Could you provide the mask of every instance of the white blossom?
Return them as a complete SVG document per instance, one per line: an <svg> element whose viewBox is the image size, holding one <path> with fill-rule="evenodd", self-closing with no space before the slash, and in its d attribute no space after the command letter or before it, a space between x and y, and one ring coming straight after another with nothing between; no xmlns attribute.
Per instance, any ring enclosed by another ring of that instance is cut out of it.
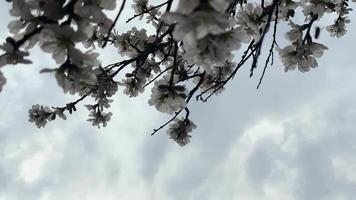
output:
<svg viewBox="0 0 356 200"><path fill-rule="evenodd" d="M30 9L28 5L25 0L12 0L12 7L10 11L10 14L13 16L20 17L24 20L32 19L33 17Z"/></svg>
<svg viewBox="0 0 356 200"><path fill-rule="evenodd" d="M312 43L307 43L307 44L300 47L298 47L294 45L289 45L281 49L278 47L276 47L277 50L285 67L285 71L292 70L294 70L298 66L298 70L302 72L306 72L310 70L310 68L314 68L318 66L318 64L316 58L317 58L321 57L325 49L327 51L327 47L319 43L310 42Z"/></svg>
<svg viewBox="0 0 356 200"><path fill-rule="evenodd" d="M83 18L91 20L89 21L95 23L99 23L105 20L106 18L106 16L102 9L100 7L90 4L84 3L84 0L77 2L75 9L75 13L79 15L82 19Z"/></svg>
<svg viewBox="0 0 356 200"><path fill-rule="evenodd" d="M295 41L302 42L303 33L302 29L303 31L302 27L296 24L291 21L290 20L289 25L293 28L290 31L286 32L286 38L290 41L294 42Z"/></svg>
<svg viewBox="0 0 356 200"><path fill-rule="evenodd" d="M65 13L65 10L61 8L63 8L63 1L53 0L31 0L33 1L26 0L26 1L32 10L35 10L40 11L36 13L37 16L41 12L41 14L48 17L48 19L54 20L58 20L62 19Z"/></svg>
<svg viewBox="0 0 356 200"><path fill-rule="evenodd" d="M295 12L294 10L298 7L298 3L290 0L282 0L279 5L278 8L279 13L278 14L278 18L286 20L290 19L289 18L294 16Z"/></svg>
<svg viewBox="0 0 356 200"><path fill-rule="evenodd" d="M184 85L169 85L169 78L164 78L160 80L155 82L154 86L152 89L151 97L148 102L150 106L151 105L155 106L158 111L165 113L172 114L177 111L186 107L186 103L185 99L187 95L187 91Z"/></svg>
<svg viewBox="0 0 356 200"><path fill-rule="evenodd" d="M236 15L236 22L239 27L246 31L247 35L251 36L257 41L259 40L261 35L260 28L260 24L264 23L266 18L262 18L263 9L258 5L252 3L248 3L242 7Z"/></svg>
<svg viewBox="0 0 356 200"><path fill-rule="evenodd" d="M332 12L332 9L327 5L332 4L334 5L331 0L314 1L310 0L300 0L299 6L300 4L303 9L303 12L306 18L306 21L311 19L312 16L317 16L319 20L323 16L325 12L329 13Z"/></svg>
<svg viewBox="0 0 356 200"><path fill-rule="evenodd" d="M21 30L22 29L26 27L26 22L25 22L22 20L15 20L11 21L8 25L9 31L14 34L18 34Z"/></svg>
<svg viewBox="0 0 356 200"><path fill-rule="evenodd" d="M220 94L224 89L222 86L223 81L227 79L231 74L233 70L236 65L236 63L232 62L227 62L223 65L219 65L213 67L211 72L206 74L202 83L200 87L203 91L207 89L212 88L211 92L215 92L216 95ZM194 83L199 83L201 77L197 77L194 79Z"/></svg>
<svg viewBox="0 0 356 200"><path fill-rule="evenodd" d="M65 114L64 113L64 109L63 109L57 108L59 109L55 109L54 114L59 117L63 119L64 120L68 119L67 118Z"/></svg>
<svg viewBox="0 0 356 200"><path fill-rule="evenodd" d="M46 29L42 31L42 37L43 37L40 41L40 46L42 49L44 51L52 54L53 57L57 63L63 63L66 59L69 53L72 53L74 48L74 43L76 42L88 40L85 34L74 30L72 27L68 26L62 26L62 27L55 25L46 25Z"/></svg>
<svg viewBox="0 0 356 200"><path fill-rule="evenodd" d="M104 128L105 127L107 126L107 122L110 121L112 114L111 112L107 113L99 111L92 110L89 115L90 118L86 121L88 121L92 123L92 126L98 126L98 128L100 128L100 124L102 124Z"/></svg>
<svg viewBox="0 0 356 200"><path fill-rule="evenodd" d="M94 70L90 67L80 66L73 64L68 60L68 61L61 65L61 67L57 69L55 75L58 85L62 88L65 93L69 92L72 94L76 93L81 91L82 88L85 88L86 85L95 85L97 82L97 75Z"/></svg>
<svg viewBox="0 0 356 200"><path fill-rule="evenodd" d="M104 72L98 72L98 69L94 69L95 74L100 74L98 75L97 76L97 84L98 86L95 91L92 95L95 99L97 99L105 97L112 97L118 90L118 83L115 81L113 79L108 73ZM98 68L102 71L103 69Z"/></svg>
<svg viewBox="0 0 356 200"><path fill-rule="evenodd" d="M209 74L215 66L222 66L228 61L232 60L233 56L232 51L237 50L241 47L241 44L249 41L249 37L242 30L238 28L227 32L223 34L215 35L209 35L198 41L197 42L196 46L186 45L184 47L186 51L184 57L189 63L193 63L197 64L203 67Z"/></svg>
<svg viewBox="0 0 356 200"><path fill-rule="evenodd" d="M53 117L53 112L49 107L36 104L37 105L33 105L31 109L29 111L29 120L30 122L34 122L37 127L39 128L44 127L47 123L48 120L51 120L52 115Z"/></svg>
<svg viewBox="0 0 356 200"><path fill-rule="evenodd" d="M347 19L340 18L336 20L334 24L327 26L326 29L330 34L333 37L337 37L337 38L341 37L345 35L347 31L346 26L346 24L350 23L350 21L351 20Z"/></svg>
<svg viewBox="0 0 356 200"><path fill-rule="evenodd" d="M125 86L124 93L125 94L131 97L135 97L139 95L138 94L143 92L144 90L144 83L139 79L133 77L131 78L123 79L121 84L119 85Z"/></svg>
<svg viewBox="0 0 356 200"><path fill-rule="evenodd" d="M243 42L248 42L249 38L243 29L237 28L228 30L230 23L227 14L208 10L201 10L188 15L185 15L177 13L166 13L162 18L168 23L176 23L173 35L176 40L183 41L183 48L185 51L184 57L189 63L201 66L209 73L214 65L222 65L227 61L233 59L232 50L238 50Z"/></svg>
<svg viewBox="0 0 356 200"><path fill-rule="evenodd" d="M193 122L188 119L183 119L185 118L180 119L176 118L173 123L172 122L167 132L167 133L170 137L172 139L176 142L181 146L184 146L190 142L191 135L188 134L191 132L192 132L192 130L196 128L196 126Z"/></svg>
<svg viewBox="0 0 356 200"><path fill-rule="evenodd" d="M111 10L115 9L116 5L116 0L100 0L100 7L105 8L103 9Z"/></svg>
<svg viewBox="0 0 356 200"><path fill-rule="evenodd" d="M133 0L133 3L131 7L132 7L135 14L140 14L146 11L144 10L147 9L148 4L148 0ZM143 17L143 15L141 15L140 18L141 20Z"/></svg>
<svg viewBox="0 0 356 200"><path fill-rule="evenodd" d="M176 23L176 25L173 34L175 39L183 41L185 43L193 45L197 41L201 39L209 34L217 35L225 32L229 26L228 16L227 14L211 11L207 11L203 10L201 11L197 11L193 13L188 15L184 15L179 13L167 13L162 16L163 20L170 24Z"/></svg>
<svg viewBox="0 0 356 200"><path fill-rule="evenodd" d="M32 63L32 61L24 58L29 55L29 53L24 51L19 50L17 46L16 47L16 42L11 38L7 38L6 42L2 45L0 45L0 50L5 51L5 53L1 55L0 56L0 67L1 67L7 64L11 64L14 65L19 63L28 64Z"/></svg>
<svg viewBox="0 0 356 200"><path fill-rule="evenodd" d="M114 44L115 47L118 48L119 53L126 56L133 57L140 53L140 52L145 50L147 44L151 43L155 40L155 36L147 36L146 30L144 29L139 30L135 27L130 30L120 35L114 35L113 40L115 41Z"/></svg>

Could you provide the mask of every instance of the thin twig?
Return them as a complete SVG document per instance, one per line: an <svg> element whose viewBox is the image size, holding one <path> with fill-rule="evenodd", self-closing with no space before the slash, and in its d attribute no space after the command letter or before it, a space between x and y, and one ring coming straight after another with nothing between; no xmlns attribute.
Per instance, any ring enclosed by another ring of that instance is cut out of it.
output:
<svg viewBox="0 0 356 200"><path fill-rule="evenodd" d="M269 53L267 58L265 64L262 74L259 80L259 82L256 89L259 89L260 86L264 77L268 64L271 58L272 58L271 65L273 64L273 52L274 46L276 43L276 36L278 20L278 14L279 10L278 9L278 5L276 6L275 15L275 20L273 32L273 39L271 47L269 50Z"/></svg>
<svg viewBox="0 0 356 200"><path fill-rule="evenodd" d="M113 23L109 29L109 30L106 37L104 38L104 42L102 46L103 49L107 44L109 38L111 34L111 30L112 31L120 16L124 8L126 1L127 0L123 0L122 4L121 5L120 9Z"/></svg>

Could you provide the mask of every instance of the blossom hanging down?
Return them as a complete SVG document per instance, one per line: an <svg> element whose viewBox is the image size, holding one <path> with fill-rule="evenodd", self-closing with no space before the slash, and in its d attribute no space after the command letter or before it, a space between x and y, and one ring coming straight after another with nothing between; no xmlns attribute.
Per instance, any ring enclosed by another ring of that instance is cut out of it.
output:
<svg viewBox="0 0 356 200"><path fill-rule="evenodd" d="M107 126L107 122L110 121L112 114L111 112L107 113L99 111L91 111L89 115L90 118L86 121L92 122L93 127L94 126L98 126L98 128L100 128L100 124L102 124L104 128L105 127Z"/></svg>
<svg viewBox="0 0 356 200"><path fill-rule="evenodd" d="M184 146L190 142L191 135L188 134L191 132L192 132L192 130L196 128L196 126L193 122L188 119L180 119L176 118L167 131L167 133L170 137L172 139L176 142L181 146Z"/></svg>
<svg viewBox="0 0 356 200"><path fill-rule="evenodd" d="M334 24L327 26L326 29L330 34L331 36L339 38L345 35L347 31L346 26L346 24L350 23L350 20L348 19L340 18L336 20Z"/></svg>

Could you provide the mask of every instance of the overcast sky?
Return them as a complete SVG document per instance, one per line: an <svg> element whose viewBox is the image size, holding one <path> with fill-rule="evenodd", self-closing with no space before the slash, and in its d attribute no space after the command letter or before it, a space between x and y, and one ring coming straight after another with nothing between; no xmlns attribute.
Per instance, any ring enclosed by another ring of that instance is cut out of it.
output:
<svg viewBox="0 0 356 200"><path fill-rule="evenodd" d="M119 90L111 109L114 114L108 126L99 130L85 121L88 113L84 107L78 107L79 111L68 117L68 121L58 120L50 123L43 129L38 129L28 121L27 113L30 106L36 103L53 106L60 106L76 98L72 96L64 96L51 75L37 73L42 68L55 66L50 57L36 50L33 53L34 64L30 66L7 66L1 69L9 81L0 94L0 200L166 200L343 200L353 200L356 195L356 105L356 87L355 52L356 24L352 21L347 35L341 39L329 39L327 32L322 32L321 41L330 48L319 61L319 67L307 73L295 71L286 73L278 60L274 66L269 68L261 88L256 90L259 74L252 79L248 78L248 67L241 71L225 92L207 103L197 103L191 108L192 118L199 127L194 131L191 143L182 148L174 142L162 131L151 137L149 133L168 119L167 115L159 113L147 104L149 93L133 99L125 96ZM9 19L7 3L1 1L0 26L5 27ZM104 62L120 60L119 56L114 51L102 57ZM6 37L7 31L3 28L0 34L1 42ZM355 18L356 14L352 13L350 19Z"/></svg>

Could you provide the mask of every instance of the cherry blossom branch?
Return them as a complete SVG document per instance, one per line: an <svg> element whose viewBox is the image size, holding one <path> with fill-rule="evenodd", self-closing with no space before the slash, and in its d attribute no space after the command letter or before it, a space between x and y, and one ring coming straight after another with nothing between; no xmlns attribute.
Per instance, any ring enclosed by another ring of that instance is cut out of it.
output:
<svg viewBox="0 0 356 200"><path fill-rule="evenodd" d="M265 12L266 13L268 13L268 18L265 26L262 33L261 37L255 46L256 50L257 49L256 53L253 57L252 65L250 71L250 77L254 76L253 75L254 69L257 68L257 64L261 51L263 42L266 34L267 34L272 18L274 12L273 12L278 6L278 4L280 0L274 0L272 4L268 8L264 9L269 11Z"/></svg>

